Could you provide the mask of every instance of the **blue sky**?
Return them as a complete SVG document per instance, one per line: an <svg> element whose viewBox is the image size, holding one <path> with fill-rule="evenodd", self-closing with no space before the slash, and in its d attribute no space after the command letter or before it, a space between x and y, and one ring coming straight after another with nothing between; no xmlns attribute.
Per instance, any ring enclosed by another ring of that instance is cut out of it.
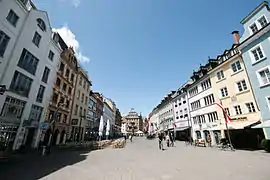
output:
<svg viewBox="0 0 270 180"><path fill-rule="evenodd" d="M159 103L165 94L179 87L190 78L193 69L197 69L200 63L205 63L209 57L215 57L226 49L231 47L233 40L231 33L234 29L243 32L240 21L262 1L254 0L165 0L45 0L33 0L37 7L48 12L52 27L59 29L64 33L71 34L68 41L74 44L86 70L88 71L93 83L93 90L101 92L115 101L122 114L126 114L132 107L146 115Z"/></svg>

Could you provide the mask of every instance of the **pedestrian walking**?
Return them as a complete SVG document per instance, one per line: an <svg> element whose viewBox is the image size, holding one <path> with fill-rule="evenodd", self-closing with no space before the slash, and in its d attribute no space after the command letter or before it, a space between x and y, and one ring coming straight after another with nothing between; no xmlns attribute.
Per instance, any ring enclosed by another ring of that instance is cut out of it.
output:
<svg viewBox="0 0 270 180"><path fill-rule="evenodd" d="M168 148L170 145L170 141L169 132L166 136L166 142Z"/></svg>
<svg viewBox="0 0 270 180"><path fill-rule="evenodd" d="M163 147L163 143L162 142L164 137L163 137L161 133L158 134L159 148L160 150L164 150Z"/></svg>
<svg viewBox="0 0 270 180"><path fill-rule="evenodd" d="M211 142L211 137L209 133L207 136L207 141L210 148L211 146L212 143Z"/></svg>
<svg viewBox="0 0 270 180"><path fill-rule="evenodd" d="M172 148L174 145L173 134L171 133L169 133L170 145Z"/></svg>

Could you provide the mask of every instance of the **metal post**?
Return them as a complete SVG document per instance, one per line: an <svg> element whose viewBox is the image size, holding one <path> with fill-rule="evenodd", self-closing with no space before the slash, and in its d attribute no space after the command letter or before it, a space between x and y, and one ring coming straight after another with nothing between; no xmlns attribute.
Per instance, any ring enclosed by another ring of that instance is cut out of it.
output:
<svg viewBox="0 0 270 180"><path fill-rule="evenodd" d="M224 111L223 110L223 114L225 121L227 132L228 137L231 149L232 151L234 149L232 144L230 135L228 126L226 120L226 115Z"/></svg>

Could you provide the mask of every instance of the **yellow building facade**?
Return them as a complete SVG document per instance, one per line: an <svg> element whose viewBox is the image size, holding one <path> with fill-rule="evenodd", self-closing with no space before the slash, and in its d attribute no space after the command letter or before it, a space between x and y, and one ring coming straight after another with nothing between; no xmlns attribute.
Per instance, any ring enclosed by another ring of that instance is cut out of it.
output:
<svg viewBox="0 0 270 180"><path fill-rule="evenodd" d="M213 92L216 102L221 102L227 113L232 119L231 123L228 123L228 128L232 130L243 130L251 125L260 121L261 117L257 104L255 100L246 70L245 65L241 56L237 48L237 45L233 45L231 49L224 52L224 54L217 57L219 64L218 66L209 72L210 77L212 86ZM219 119L221 120L217 129L222 131L222 135L224 138L224 131L226 128L225 123L225 119L222 111L217 105L216 107Z"/></svg>

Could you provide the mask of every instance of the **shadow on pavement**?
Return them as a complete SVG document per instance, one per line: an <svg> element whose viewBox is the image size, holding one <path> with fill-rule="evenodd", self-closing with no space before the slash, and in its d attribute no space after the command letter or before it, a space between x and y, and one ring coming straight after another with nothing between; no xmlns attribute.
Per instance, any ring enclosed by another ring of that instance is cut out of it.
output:
<svg viewBox="0 0 270 180"><path fill-rule="evenodd" d="M0 163L0 179L7 180L15 180L20 179L31 180L35 180L41 178L67 166L75 164L82 161L86 159L87 155L84 154L91 152L89 150L53 150L50 155L45 156L41 156L35 153L28 154L5 163Z"/></svg>

